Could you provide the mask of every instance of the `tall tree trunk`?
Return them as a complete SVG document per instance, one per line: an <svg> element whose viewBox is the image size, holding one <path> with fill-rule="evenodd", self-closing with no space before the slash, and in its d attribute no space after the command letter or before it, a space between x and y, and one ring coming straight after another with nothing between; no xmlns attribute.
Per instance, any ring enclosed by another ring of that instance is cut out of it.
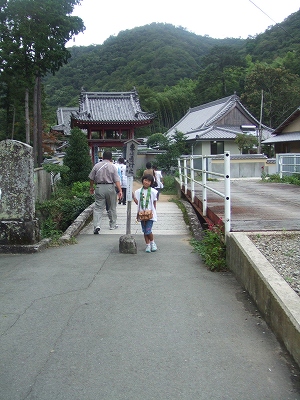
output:
<svg viewBox="0 0 300 400"><path fill-rule="evenodd" d="M41 88L42 88L41 82L41 78L39 75L37 78L37 135L38 141L37 139L38 147L38 166L41 166L43 162L43 157L42 138L42 106L41 108L42 100L42 92Z"/></svg>
<svg viewBox="0 0 300 400"><path fill-rule="evenodd" d="M42 126L41 103L41 80L40 76L36 76L34 88L34 96L33 117L34 121L33 128L33 142L34 154L35 166L40 167L43 161L42 140Z"/></svg>
<svg viewBox="0 0 300 400"><path fill-rule="evenodd" d="M15 123L15 106L13 106L13 114L12 129L11 138L13 141L14 137Z"/></svg>
<svg viewBox="0 0 300 400"><path fill-rule="evenodd" d="M38 145L37 138L38 134L37 121L37 100L38 102L37 95L37 86L35 81L34 89L33 108L33 150L34 162L35 168L38 164L38 161L37 163L38 157L37 158L38 151Z"/></svg>
<svg viewBox="0 0 300 400"><path fill-rule="evenodd" d="M26 88L25 93L25 121L26 139L26 143L29 144L30 144L30 126L29 109L29 90L30 89Z"/></svg>

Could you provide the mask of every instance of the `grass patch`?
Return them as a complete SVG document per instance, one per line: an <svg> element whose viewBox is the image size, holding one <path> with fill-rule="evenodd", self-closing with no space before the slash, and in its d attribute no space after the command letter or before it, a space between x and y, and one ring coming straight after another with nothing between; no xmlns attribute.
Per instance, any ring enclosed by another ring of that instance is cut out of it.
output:
<svg viewBox="0 0 300 400"><path fill-rule="evenodd" d="M203 237L201 241L194 239L190 240L191 244L195 250L197 252L201 255L202 259L208 268L212 271L222 271L227 270L226 261L226 253L225 236L221 224L217 224L215 225L210 225L207 230L205 230Z"/></svg>
<svg viewBox="0 0 300 400"><path fill-rule="evenodd" d="M268 182L279 183L283 183L292 184L300 186L300 174L298 173L296 173L290 176L283 176L281 179L279 174L275 174L268 176L262 176L262 180Z"/></svg>

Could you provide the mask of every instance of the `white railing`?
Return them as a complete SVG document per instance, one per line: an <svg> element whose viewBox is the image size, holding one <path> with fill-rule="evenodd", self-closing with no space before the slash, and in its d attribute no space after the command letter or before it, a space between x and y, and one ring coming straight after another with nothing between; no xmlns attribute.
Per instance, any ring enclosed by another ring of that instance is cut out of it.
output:
<svg viewBox="0 0 300 400"><path fill-rule="evenodd" d="M300 154L298 153L289 154L285 153L278 153L280 154L276 154L276 162L277 170L281 178L286 175L290 175L295 173L299 173L300 175Z"/></svg>
<svg viewBox="0 0 300 400"><path fill-rule="evenodd" d="M230 181L230 152L224 152L224 164L223 173L208 171L206 166L208 161L215 158L220 159L220 155L215 156L213 155L203 156L197 155L183 156L178 159L179 176L181 189L184 187L185 194L187 194L188 189L188 185L190 185L191 191L191 199L193 204L195 197L195 186L198 185L202 186L202 193L203 217L207 216L207 190L209 190L224 198L224 216L225 234L230 233L231 217ZM208 178L210 175L224 178L224 194L207 185ZM201 169L194 168L194 160L196 160L201 158ZM195 180L195 175L201 174L202 180Z"/></svg>

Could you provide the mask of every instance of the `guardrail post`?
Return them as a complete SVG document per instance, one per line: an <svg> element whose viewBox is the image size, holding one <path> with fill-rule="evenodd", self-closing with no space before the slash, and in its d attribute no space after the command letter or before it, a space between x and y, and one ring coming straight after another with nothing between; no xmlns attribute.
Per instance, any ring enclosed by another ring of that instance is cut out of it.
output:
<svg viewBox="0 0 300 400"><path fill-rule="evenodd" d="M195 193L195 189L194 172L194 159L192 155L190 158L190 167L191 183L191 195L192 203L194 203Z"/></svg>
<svg viewBox="0 0 300 400"><path fill-rule="evenodd" d="M225 211L225 236L230 232L231 226L231 208L230 187L230 153L229 151L224 153L224 169L225 199L224 197L225 205L224 203Z"/></svg>
<svg viewBox="0 0 300 400"><path fill-rule="evenodd" d="M185 190L185 194L187 194L187 181L188 183L187 178L187 165L186 158L184 158L184 180Z"/></svg>
<svg viewBox="0 0 300 400"><path fill-rule="evenodd" d="M181 161L180 157L179 159L178 157L178 163L179 175L180 185L180 189L182 189L183 182L182 177Z"/></svg>
<svg viewBox="0 0 300 400"><path fill-rule="evenodd" d="M283 168L283 162L281 154L279 157L279 171L280 179L282 178L283 174L282 172Z"/></svg>

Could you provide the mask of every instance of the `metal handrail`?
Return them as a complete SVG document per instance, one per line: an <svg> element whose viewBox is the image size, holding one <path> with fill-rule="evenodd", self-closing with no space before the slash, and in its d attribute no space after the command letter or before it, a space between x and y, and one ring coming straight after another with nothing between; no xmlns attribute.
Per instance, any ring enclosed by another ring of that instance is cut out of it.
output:
<svg viewBox="0 0 300 400"><path fill-rule="evenodd" d="M181 156L178 160L179 177L181 190L184 184L185 195L187 193L189 183L191 187L191 199L193 204L195 197L195 183L203 187L202 193L203 216L207 216L207 190L209 190L224 198L224 213L225 219L224 223L225 227L225 235L229 233L231 228L231 209L230 186L230 151L224 153L224 173L219 173L211 171L207 171L206 168L202 169L194 169L194 159L202 159L202 168L204 164L204 160L217 158L220 159L220 155L197 155ZM207 185L207 176L211 175L224 178L224 194ZM195 172L202 172L202 182L195 180Z"/></svg>

